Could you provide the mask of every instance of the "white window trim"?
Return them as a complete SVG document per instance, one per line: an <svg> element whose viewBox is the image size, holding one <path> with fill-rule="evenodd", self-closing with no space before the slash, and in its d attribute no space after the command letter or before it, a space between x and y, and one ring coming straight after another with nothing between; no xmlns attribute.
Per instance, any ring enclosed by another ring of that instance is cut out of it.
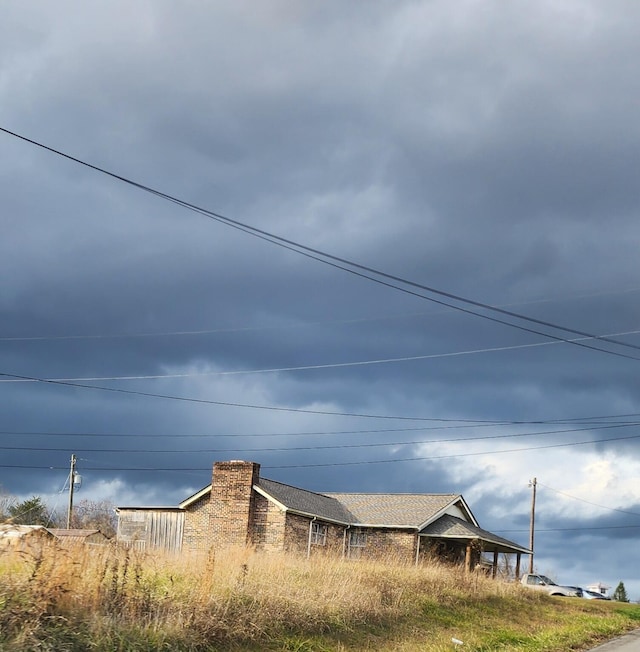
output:
<svg viewBox="0 0 640 652"><path fill-rule="evenodd" d="M310 541L311 545L318 545L325 546L327 537L327 525L320 522L315 521L311 523L311 528Z"/></svg>
<svg viewBox="0 0 640 652"><path fill-rule="evenodd" d="M367 543L367 533L363 530L351 530L349 534L349 548L351 549L355 548L360 549L365 548Z"/></svg>

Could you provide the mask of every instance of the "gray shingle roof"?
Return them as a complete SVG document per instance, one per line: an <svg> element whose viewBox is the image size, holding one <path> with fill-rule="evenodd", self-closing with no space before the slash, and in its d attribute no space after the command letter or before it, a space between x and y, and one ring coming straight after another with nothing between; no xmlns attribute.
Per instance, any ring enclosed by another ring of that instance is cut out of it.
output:
<svg viewBox="0 0 640 652"><path fill-rule="evenodd" d="M461 497L457 494L370 494L336 493L320 494L270 480L261 478L258 484L259 488L289 510L311 515L345 524L358 525L375 525L385 527L401 527L418 528Z"/></svg>
<svg viewBox="0 0 640 652"><path fill-rule="evenodd" d="M476 526L462 519L447 514L438 519L421 530L420 534L423 535L436 538L473 539L479 539L485 542L485 551L512 552L519 552L527 554L532 552L526 548Z"/></svg>
<svg viewBox="0 0 640 652"><path fill-rule="evenodd" d="M331 493L327 495L335 499L341 504L352 514L354 519L353 524L419 528L444 509L462 497L455 494L371 494Z"/></svg>
<svg viewBox="0 0 640 652"><path fill-rule="evenodd" d="M298 488L267 479L259 478L258 487L288 509L305 514L316 516L322 519L333 521L346 525L353 522L353 517L349 512L336 498Z"/></svg>

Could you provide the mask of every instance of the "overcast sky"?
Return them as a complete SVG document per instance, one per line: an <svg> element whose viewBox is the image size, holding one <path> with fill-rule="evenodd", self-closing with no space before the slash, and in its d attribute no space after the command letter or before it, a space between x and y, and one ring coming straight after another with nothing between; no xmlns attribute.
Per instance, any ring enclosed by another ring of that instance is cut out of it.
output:
<svg viewBox="0 0 640 652"><path fill-rule="evenodd" d="M509 3L495 1L252 2L6 2L0 10L0 127L246 226L239 230L0 131L0 442L0 485L19 498L41 495L64 511L70 455L76 453L84 484L76 496L123 505L176 504L209 482L214 460L247 459L260 462L265 477L316 491L462 493L482 526L527 546L533 477L537 478L536 568L568 584L624 582L631 599L640 599L637 545L640 529L640 281L639 272L640 146L640 5L630 0Z"/></svg>

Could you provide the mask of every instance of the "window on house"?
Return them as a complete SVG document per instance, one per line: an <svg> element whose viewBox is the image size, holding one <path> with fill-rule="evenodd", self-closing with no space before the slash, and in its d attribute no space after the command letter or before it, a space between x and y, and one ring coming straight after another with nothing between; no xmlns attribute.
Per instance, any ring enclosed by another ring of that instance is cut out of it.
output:
<svg viewBox="0 0 640 652"><path fill-rule="evenodd" d="M366 533L360 530L351 530L349 534L349 547L353 549L354 548L364 548L366 545Z"/></svg>
<svg viewBox="0 0 640 652"><path fill-rule="evenodd" d="M359 559L364 555L364 551L366 544L366 539L367 537L365 532L361 530L355 529L356 530L349 530L348 550L347 554L350 559Z"/></svg>
<svg viewBox="0 0 640 652"><path fill-rule="evenodd" d="M311 525L311 545L326 545L327 527L325 524L319 523L314 521Z"/></svg>

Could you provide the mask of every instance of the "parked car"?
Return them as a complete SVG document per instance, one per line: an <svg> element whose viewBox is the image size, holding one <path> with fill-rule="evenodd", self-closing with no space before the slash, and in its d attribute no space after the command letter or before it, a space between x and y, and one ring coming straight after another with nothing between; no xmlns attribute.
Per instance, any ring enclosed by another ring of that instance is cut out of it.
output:
<svg viewBox="0 0 640 652"><path fill-rule="evenodd" d="M582 589L583 598L588 599L610 600L610 598L598 592L592 591L586 589Z"/></svg>
<svg viewBox="0 0 640 652"><path fill-rule="evenodd" d="M575 597L583 597L583 591L580 587L562 586L557 584L544 575L527 573L522 576L521 581L522 585L531 588L544 591L550 595L556 596Z"/></svg>

